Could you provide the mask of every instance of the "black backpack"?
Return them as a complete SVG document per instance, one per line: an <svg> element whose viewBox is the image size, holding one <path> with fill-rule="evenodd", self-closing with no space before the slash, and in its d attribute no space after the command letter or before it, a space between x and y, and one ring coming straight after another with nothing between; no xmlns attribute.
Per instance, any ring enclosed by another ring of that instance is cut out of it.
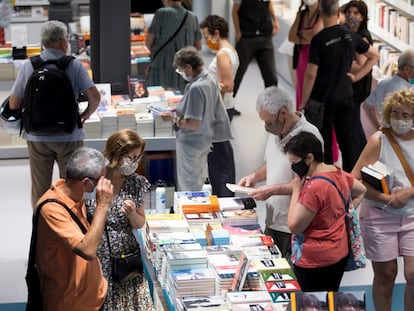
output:
<svg viewBox="0 0 414 311"><path fill-rule="evenodd" d="M73 59L71 56L63 56L59 59L43 61L40 56L30 57L34 70L28 80L25 90L22 111L22 128L25 132L37 135L50 135L62 133L72 133L76 126L82 127L78 106L72 85L65 70Z"/></svg>

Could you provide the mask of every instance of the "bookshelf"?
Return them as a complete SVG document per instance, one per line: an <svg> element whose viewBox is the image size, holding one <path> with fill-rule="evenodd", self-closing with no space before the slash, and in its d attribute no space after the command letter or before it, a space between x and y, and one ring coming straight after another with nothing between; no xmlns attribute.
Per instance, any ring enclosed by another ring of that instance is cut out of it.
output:
<svg viewBox="0 0 414 311"><path fill-rule="evenodd" d="M410 47L414 44L414 2L411 0L366 0L368 8L369 23L368 28L373 35L396 50L402 51Z"/></svg>

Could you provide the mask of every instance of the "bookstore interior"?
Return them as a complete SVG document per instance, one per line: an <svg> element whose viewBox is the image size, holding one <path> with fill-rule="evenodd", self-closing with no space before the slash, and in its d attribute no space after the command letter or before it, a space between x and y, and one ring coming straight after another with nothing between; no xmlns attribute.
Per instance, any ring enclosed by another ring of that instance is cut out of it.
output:
<svg viewBox="0 0 414 311"><path fill-rule="evenodd" d="M156 310L288 310L294 310L303 293L289 264L274 244L262 233L254 201L237 198L218 198L206 190L198 192L176 192L172 190L164 193L163 205L157 208L158 213L147 214L147 224L136 235L142 245L146 264L146 273L151 285ZM171 123L163 122L157 114L158 110L173 108L182 96L159 86L146 85L145 69L150 63L149 52L144 43L147 28L151 21L153 8L145 8L145 13L129 12L130 63L124 81L128 88L124 94L115 93L111 82L119 82L106 77L103 68L96 69L99 73L96 85L101 93L101 102L99 108L84 125L88 144L101 150L108 136L119 129L128 128L136 129L146 140L149 156L154 153L153 159L172 160L175 144L174 132ZM41 24L49 19L57 19L67 22L70 32L71 53L82 62L95 78L95 66L105 61L105 55L98 55L103 59L97 64L91 59L90 48L92 10L99 5L99 1L70 0L66 1L38 0L2 0L0 4L0 85L14 80L21 64L28 57L39 54L41 50L39 43ZM366 0L369 10L369 29L375 40L374 44L380 52L380 60L373 71L374 83L394 73L399 53L414 44L414 8L412 0ZM281 25L280 34L273 39L276 47L286 46L287 34L301 0L272 0ZM231 0L192 0L192 8L199 20L208 14L222 15L229 21L230 39L234 39L231 18ZM27 158L26 144L18 133L0 129L0 159ZM295 85L291 68L292 51L288 48L276 48L278 74L290 85ZM336 310L335 305L338 293L326 292L316 292L316 297L321 310ZM364 291L352 290L351 294L355 296L359 310L369 310ZM172 170L160 168L170 173L163 179L174 179ZM236 187L234 191L243 198L244 190ZM107 8L100 7L101 11L113 9L109 3ZM155 182L159 176L153 176L151 182ZM138 2L154 3L158 1L135 1ZM176 213L168 213L172 209Z"/></svg>

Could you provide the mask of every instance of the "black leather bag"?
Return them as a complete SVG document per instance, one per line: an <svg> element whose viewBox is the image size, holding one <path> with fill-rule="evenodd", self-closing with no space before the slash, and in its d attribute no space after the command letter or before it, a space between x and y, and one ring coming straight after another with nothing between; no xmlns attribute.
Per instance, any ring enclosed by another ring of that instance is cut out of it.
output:
<svg viewBox="0 0 414 311"><path fill-rule="evenodd" d="M25 278L28 291L28 295L26 307L26 311L42 311L43 309L43 302L40 287L40 282L37 270L35 266L34 265L30 266L29 264Z"/></svg>
<svg viewBox="0 0 414 311"><path fill-rule="evenodd" d="M134 252L130 254L118 256L112 256L112 276L114 281L120 283L125 282L139 274L143 273L143 266L141 254L139 249Z"/></svg>
<svg viewBox="0 0 414 311"><path fill-rule="evenodd" d="M309 100L306 105L304 113L307 120L308 121L314 125L320 130L322 129L324 118L325 103L321 101L318 101L314 99L309 99Z"/></svg>

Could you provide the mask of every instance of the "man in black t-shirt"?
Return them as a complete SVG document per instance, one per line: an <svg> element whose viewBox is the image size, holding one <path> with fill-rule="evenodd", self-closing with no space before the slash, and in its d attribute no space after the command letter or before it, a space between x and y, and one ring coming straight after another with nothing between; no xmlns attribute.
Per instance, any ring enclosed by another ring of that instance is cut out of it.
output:
<svg viewBox="0 0 414 311"><path fill-rule="evenodd" d="M378 52L358 35L338 24L339 14L339 5L338 0L320 0L320 12L325 28L315 35L311 42L309 60L305 74L302 99L299 109L304 109L310 98L320 101L325 102L325 113L321 133L324 139L325 163L333 164L332 149L332 127L334 127L342 156L343 170L350 172L357 159L357 154L352 143L352 119L353 103L352 98L353 92L352 83L358 81L368 73L379 58ZM367 60L356 74L351 74L350 72L355 52L366 55Z"/></svg>

